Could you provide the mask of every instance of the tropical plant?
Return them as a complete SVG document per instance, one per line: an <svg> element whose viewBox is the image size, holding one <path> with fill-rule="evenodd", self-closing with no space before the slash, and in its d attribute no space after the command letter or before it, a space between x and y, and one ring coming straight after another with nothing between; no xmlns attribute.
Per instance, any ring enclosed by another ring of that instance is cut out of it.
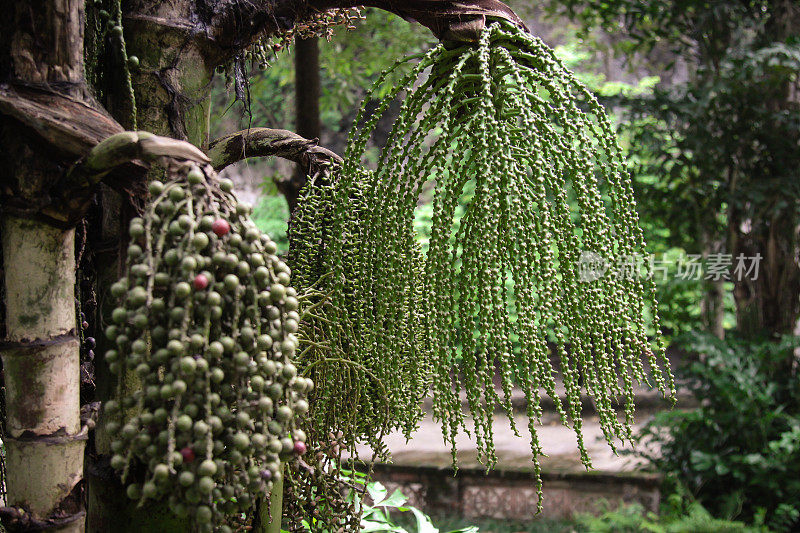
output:
<svg viewBox="0 0 800 533"><path fill-rule="evenodd" d="M800 389L796 373L785 371L781 364L798 345L797 337L786 337L779 342L765 341L720 340L710 335L693 334L684 339L683 348L699 355L699 359L682 372L680 382L692 392L701 407L692 410L659 413L645 428L640 436L643 453L653 467L675 478L704 506L715 516L766 525L773 531L792 531L800 524L800 482Z"/></svg>
<svg viewBox="0 0 800 533"><path fill-rule="evenodd" d="M582 514L575 517L575 521L578 528L587 533L638 533L644 531L651 533L764 533L766 529L748 526L744 523L714 518L704 507L695 501L686 505L678 512L667 510L666 514L658 515L652 512L647 512L640 504L623 505L616 509L609 509L597 515L589 514Z"/></svg>
<svg viewBox="0 0 800 533"><path fill-rule="evenodd" d="M136 373L142 386L132 391L124 390L126 380L118 380L118 400L105 402L106 430L113 436L111 466L121 474L129 498L142 502L168 497L171 510L179 517L189 516L198 532L221 526L225 514L248 511L254 501L265 496L282 476L281 461L306 452L305 436L294 420L309 410L304 393L312 387L311 381L299 376L291 360L297 347L298 303L286 265L276 257L277 245L249 220L250 207L235 200L230 180L219 180L213 170L192 164L169 168L163 181L154 178L148 186L152 199L141 217L130 221L127 275L110 287L112 295L119 298L120 305L112 311L106 337L117 345L104 354L113 374Z"/></svg>
<svg viewBox="0 0 800 533"><path fill-rule="evenodd" d="M407 505L408 499L398 488L390 494L386 487L382 483L375 481L369 481L367 474L358 471L342 470L340 479L343 483L352 487L361 487L362 490L347 489L347 499L360 509L361 517L358 529L361 533L439 533L439 529L435 527L430 517L415 507ZM303 531L326 533L332 533L313 518L306 518L301 521ZM399 526L393 516L403 513L413 514L414 528ZM450 531L446 533L478 533L479 529L473 526Z"/></svg>
<svg viewBox="0 0 800 533"><path fill-rule="evenodd" d="M739 331L757 337L771 333L780 335L792 332L800 310L800 269L797 265L798 173L800 157L800 126L797 120L797 95L800 65L800 10L794 1L778 0L731 2L723 0L703 1L613 0L605 2L549 1L549 10L576 20L584 32L600 27L612 35L615 49L632 59L646 57L665 81L652 96L619 101L630 111L632 149L637 163L638 193L643 205L643 217L669 230L670 243L695 255L728 254L735 260L739 255L762 258L759 276L731 276ZM723 336L723 280L708 284L706 325L719 336Z"/></svg>
<svg viewBox="0 0 800 533"><path fill-rule="evenodd" d="M542 453L535 426L541 415L539 388L544 387L555 401L563 423L574 426L584 464L591 464L582 442L580 404L581 378L597 406L608 443L631 437L629 426L633 413L633 382L647 380L641 356L647 354L650 376L667 396L672 390L671 378L662 372L663 344L649 342L647 306L653 302L653 285L634 262L621 275L584 279L580 270L582 251L617 265L644 254L629 184L623 176L624 161L603 109L545 45L515 27L496 23L481 30L477 44L455 47L441 46L395 65L409 72L386 94L377 110L359 112L341 171L327 181L311 180L292 223L289 260L299 292L312 289L317 299L305 317L300 336L307 345L298 355L299 368L319 385L312 395L311 423L305 428L312 443L324 443L332 432L339 448L354 453L357 442L368 443L379 457L383 454L382 436L391 429L412 432L421 416L419 401L432 387L434 412L454 453L457 432L467 429L458 393L465 388L481 457L490 467L495 460L491 426L496 405L513 421L509 395L516 381L526 393L535 476L541 491L538 458ZM373 171L362 168L367 142L378 120L401 91L406 91L400 114ZM414 239L415 211L421 190L433 190L433 215L428 246L424 254ZM302 484L303 469L296 469L294 500L300 509L319 500L319 482ZM567 394L566 406L557 397L548 341L554 341ZM613 396L625 397L626 421L620 423L611 404ZM576 107L577 94L590 103L588 113ZM467 190L473 191L458 217L456 211ZM503 397L494 388L495 371L501 376ZM452 371L459 360L463 379ZM338 458L324 449L326 460ZM372 91L382 90L382 78Z"/></svg>

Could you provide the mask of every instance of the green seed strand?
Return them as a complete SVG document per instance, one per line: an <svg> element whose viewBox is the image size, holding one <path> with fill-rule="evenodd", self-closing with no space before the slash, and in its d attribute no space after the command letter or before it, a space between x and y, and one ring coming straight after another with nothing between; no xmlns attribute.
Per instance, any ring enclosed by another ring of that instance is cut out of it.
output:
<svg viewBox="0 0 800 533"><path fill-rule="evenodd" d="M398 61L391 74L407 71L396 86L387 87L388 72L372 87L350 133L344 163L323 180L310 180L291 224L289 261L304 305L299 363L320 386L312 392L313 418L307 429L321 455L338 462L340 449L366 443L378 458L386 455L380 436L397 429L409 437L422 417L421 400L430 395L434 420L438 420L456 463L458 434L466 431L476 443L479 459L490 468L496 461L493 428L496 409L505 412L515 432L511 395L516 385L525 393L534 472L540 497L542 445L536 432L543 414L540 395L550 395L563 424L573 427L582 462L591 465L584 441L582 411L587 396L595 407L604 436L612 448L632 437L634 386L652 378L666 397L675 394L661 339L650 341L647 333L659 333L658 317L647 323L655 304L652 280L644 276L617 276L612 268L599 279L582 279L584 254L592 254L612 265L644 253L644 241L622 152L603 108L540 40L504 23L491 23L476 43L448 49L443 44L411 61ZM398 98L402 100L392 129L377 154L368 146L379 121ZM416 219L424 202L430 204L429 240L420 246ZM312 501L308 475L296 471L292 490L303 501ZM322 523L334 526L333 512Z"/></svg>

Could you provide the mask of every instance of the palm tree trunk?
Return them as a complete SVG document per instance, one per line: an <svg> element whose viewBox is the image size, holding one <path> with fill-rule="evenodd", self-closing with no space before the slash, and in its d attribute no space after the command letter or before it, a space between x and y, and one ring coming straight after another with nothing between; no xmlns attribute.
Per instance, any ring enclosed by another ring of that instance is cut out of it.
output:
<svg viewBox="0 0 800 533"><path fill-rule="evenodd" d="M8 506L26 509L35 521L43 522L55 516L58 510L67 510L65 522L57 531L83 531L83 516L79 483L82 479L84 447L87 433L81 430L79 412L79 343L74 333L76 321L74 290L75 276L74 229L61 230L40 222L5 216L2 221L7 339L2 354L5 379L7 415L6 424L6 464L8 479ZM23 524L25 516L6 516Z"/></svg>
<svg viewBox="0 0 800 533"><path fill-rule="evenodd" d="M58 228L29 216L14 216L11 209L5 211L0 221L4 270L6 337L1 349L6 391L6 459L8 498L2 513L4 524L25 531L51 528L56 531L79 532L85 530L82 488L84 453L87 430L80 426L80 366L79 343L76 334L74 229ZM0 46L0 61L9 80L33 87L57 87L77 101L89 96L83 89L83 44L84 0L32 0L8 4L0 28L4 46ZM18 125L4 120L4 138L12 140L12 161L3 183L31 204L61 176L62 169L20 139Z"/></svg>
<svg viewBox="0 0 800 533"><path fill-rule="evenodd" d="M5 17L0 22L0 92L5 93L0 124L2 180L3 212L1 218L6 339L0 348L6 378L8 506L0 509L4 522L17 530L83 531L83 459L87 429L81 429L79 344L75 334L75 269L73 217L84 213L76 208L67 217L53 201L54 186L85 148L85 144L99 133L115 133L118 125L97 109L84 81L84 6L98 7L83 0L0 0ZM124 126L132 127L134 111L140 128L190 141L205 148L208 142L209 96L213 69L239 53L256 37L290 27L303 14L316 7L344 7L352 2L280 0L218 0L210 10L207 2L138 0L124 3L123 24L127 55L138 55L141 65L131 80L137 107L131 107L127 87L108 87L108 108ZM98 520L89 524L91 531L178 531L182 528L148 509L132 510L112 480L97 476L90 502ZM442 37L461 29L460 16L514 16L496 0L484 0L485 8L461 2L437 2L438 11L428 2L407 2L399 13L421 21ZM65 108L7 107L9 99L17 91L60 98ZM63 119L69 106L82 110L86 123ZM110 83L123 66L118 58L107 65ZM125 227L125 216L108 218L110 231ZM107 261L107 269L98 276L112 279L114 261ZM146 524L130 520L134 514L155 519ZM394 2L375 2L385 9L398 8ZM65 136L69 139L53 151L51 144ZM43 120L45 108L57 118ZM52 224L40 221L45 209ZM102 438L97 440L99 454L104 453Z"/></svg>

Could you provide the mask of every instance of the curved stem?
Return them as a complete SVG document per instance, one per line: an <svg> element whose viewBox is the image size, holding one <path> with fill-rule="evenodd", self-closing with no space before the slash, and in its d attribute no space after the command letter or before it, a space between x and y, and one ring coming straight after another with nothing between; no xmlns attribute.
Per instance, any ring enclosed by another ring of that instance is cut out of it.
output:
<svg viewBox="0 0 800 533"><path fill-rule="evenodd" d="M486 17L505 20L519 27L528 30L525 25L512 9L499 0L461 1L439 0L411 0L400 2L393 0L316 0L311 2L312 7L319 9L346 8L364 5L392 12L407 20L413 20L428 28L439 40L450 40L462 42L475 42L486 23Z"/></svg>
<svg viewBox="0 0 800 533"><path fill-rule="evenodd" d="M327 167L340 164L342 160L340 156L325 148L317 145L318 140L309 140L289 130L265 128L252 128L233 133L210 142L209 151L212 166L218 172L230 165L249 157L266 157L271 156L280 157L295 162L308 170L311 176Z"/></svg>
<svg viewBox="0 0 800 533"><path fill-rule="evenodd" d="M155 135L142 131L125 131L108 137L98 144L90 151L82 165L76 167L84 171L90 181L97 180L115 168L135 160L151 161L161 157L195 161L201 163L210 163L209 157L198 148L188 142Z"/></svg>

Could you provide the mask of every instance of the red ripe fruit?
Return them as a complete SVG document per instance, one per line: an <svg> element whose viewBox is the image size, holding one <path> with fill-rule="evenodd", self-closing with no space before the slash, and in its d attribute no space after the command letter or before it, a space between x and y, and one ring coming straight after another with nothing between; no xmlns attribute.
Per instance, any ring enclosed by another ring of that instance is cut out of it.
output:
<svg viewBox="0 0 800 533"><path fill-rule="evenodd" d="M208 278L203 274L198 274L193 281L194 288L197 290L203 290L207 288L209 284Z"/></svg>
<svg viewBox="0 0 800 533"><path fill-rule="evenodd" d="M226 220L222 219L216 219L212 224L212 231L219 237L226 235L230 230L230 224Z"/></svg>
<svg viewBox="0 0 800 533"><path fill-rule="evenodd" d="M191 463L196 459L195 453L192 448L187 446L181 449L180 452L184 463Z"/></svg>
<svg viewBox="0 0 800 533"><path fill-rule="evenodd" d="M306 453L307 449L306 445L304 442L300 441L296 441L294 444L293 450L296 455L302 455Z"/></svg>

